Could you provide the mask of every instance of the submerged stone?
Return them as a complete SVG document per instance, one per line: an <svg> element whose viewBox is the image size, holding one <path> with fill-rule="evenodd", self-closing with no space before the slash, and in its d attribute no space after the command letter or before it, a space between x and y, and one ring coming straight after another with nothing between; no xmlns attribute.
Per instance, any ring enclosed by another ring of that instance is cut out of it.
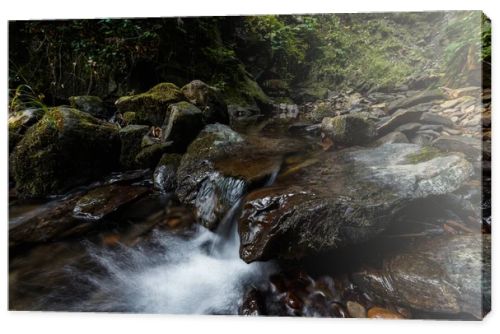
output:
<svg viewBox="0 0 500 334"><path fill-rule="evenodd" d="M247 262L278 257L287 258L298 258L308 254L324 251L368 240L385 229L393 216L403 207L413 200L430 196L446 194L459 188L472 174L472 165L460 155L440 155L424 154L422 146L410 144L386 144L378 147L366 149L350 149L333 153L326 153L314 164L297 172L277 179L275 186L257 190L248 194L244 199L242 215L239 220L240 245L240 257Z"/></svg>

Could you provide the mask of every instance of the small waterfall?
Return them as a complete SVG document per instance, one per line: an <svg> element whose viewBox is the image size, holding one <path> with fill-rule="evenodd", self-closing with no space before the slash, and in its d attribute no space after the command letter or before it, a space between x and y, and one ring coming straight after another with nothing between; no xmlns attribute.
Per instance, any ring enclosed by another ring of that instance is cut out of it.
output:
<svg viewBox="0 0 500 334"><path fill-rule="evenodd" d="M121 246L111 249L91 244L87 247L92 268L90 272L75 268L68 268L71 276L83 286L89 287L90 295L80 299L69 296L56 298L58 305L53 305L53 309L84 311L131 312L182 314L236 314L244 294L250 286L256 286L266 281L276 268L272 262L256 262L248 264L239 258L240 239L237 230L237 221L243 200L242 192L221 220L215 233L200 225L196 225L189 235L175 233L168 231L155 231L144 244L133 247ZM279 168L269 176L266 185L272 185L278 174ZM234 193L237 189L227 189Z"/></svg>

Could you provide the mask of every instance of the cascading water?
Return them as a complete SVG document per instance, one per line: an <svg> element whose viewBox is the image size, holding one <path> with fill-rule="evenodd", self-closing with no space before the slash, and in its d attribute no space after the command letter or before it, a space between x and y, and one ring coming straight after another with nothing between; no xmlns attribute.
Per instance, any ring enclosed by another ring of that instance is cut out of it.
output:
<svg viewBox="0 0 500 334"><path fill-rule="evenodd" d="M102 269L102 273L98 275L93 273L82 278L86 284L90 284L94 292L75 306L78 310L184 314L236 314L243 295L250 287L255 286L266 280L273 271L273 263L255 263L247 264L239 258L239 238L236 221L241 205L241 197L232 206L221 220L215 233L197 224L193 232L187 236L163 231L154 232L146 247L121 247L111 250L93 246L88 247L92 262ZM268 184L273 183L278 171L270 176Z"/></svg>
<svg viewBox="0 0 500 334"><path fill-rule="evenodd" d="M218 236L202 226L197 226L193 235L187 238L164 232L157 232L153 237L154 246L150 248L124 249L114 252L91 249L91 257L106 270L102 279L90 277L98 292L91 298L77 307L92 310L98 305L102 311L122 311L151 313L194 314L237 314L238 303L247 288L265 278L272 269L272 265L261 263L247 264L240 259L238 253L239 242L236 232L227 242L221 243L217 251L210 253L210 246L217 240Z"/></svg>

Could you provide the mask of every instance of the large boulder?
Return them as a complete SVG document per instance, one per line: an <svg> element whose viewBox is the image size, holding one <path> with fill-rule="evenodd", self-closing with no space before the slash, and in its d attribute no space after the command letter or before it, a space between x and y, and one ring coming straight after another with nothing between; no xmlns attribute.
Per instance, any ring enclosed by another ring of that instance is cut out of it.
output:
<svg viewBox="0 0 500 334"><path fill-rule="evenodd" d="M169 83L160 83L152 88L148 91L137 95L125 96L118 99L115 104L119 112L123 114L126 112L135 112L134 121L138 124L161 126L164 122L165 118L168 117L169 110L168 107L172 104L184 100L184 96L180 90L175 84Z"/></svg>
<svg viewBox="0 0 500 334"><path fill-rule="evenodd" d="M101 98L96 96L84 95L86 96L70 96L69 100L71 107L88 113L95 117L100 118L106 119L112 116L112 115L106 108Z"/></svg>
<svg viewBox="0 0 500 334"><path fill-rule="evenodd" d="M291 152L303 150L305 146L303 142L288 139L283 140L261 137L252 137L244 136L221 124L213 124L207 126L191 144L183 156L177 172L177 181L176 196L184 203L194 205L199 222L209 228L215 228L222 217L244 194L249 189L266 184L280 168L284 155Z"/></svg>
<svg viewBox="0 0 500 334"><path fill-rule="evenodd" d="M391 302L425 312L431 312L439 314L451 314L468 313L479 319L489 312L491 304L491 236L479 234L431 237L415 241L403 251L399 251L396 255L386 256L380 268L364 268L353 275L353 279L361 289L380 301Z"/></svg>
<svg viewBox="0 0 500 334"><path fill-rule="evenodd" d="M216 88L210 86L199 80L194 80L181 88L181 90L187 100L202 110L204 122L207 124L216 123L229 124L229 116L227 106L220 93Z"/></svg>
<svg viewBox="0 0 500 334"><path fill-rule="evenodd" d="M141 145L143 138L149 131L149 126L143 125L129 125L125 127L120 129L119 133L121 145L120 164L123 168L128 169L132 169L138 167L135 159L137 155L141 150Z"/></svg>
<svg viewBox="0 0 500 334"><path fill-rule="evenodd" d="M18 194L22 197L41 197L56 194L60 194L72 187L86 182L109 172L117 166L120 151L118 129L115 125L99 120L88 114L71 108L63 107L49 109L39 122L30 128L19 143L11 156L12 168Z"/></svg>
<svg viewBox="0 0 500 334"><path fill-rule="evenodd" d="M324 117L321 124L321 129L324 134L332 139L334 143L351 146L352 145L358 145L365 144L376 136L375 124L366 118L349 114L347 115L342 115L334 117Z"/></svg>
<svg viewBox="0 0 500 334"><path fill-rule="evenodd" d="M366 149L348 149L339 152L327 153L314 164L283 177L279 177L273 187L265 188L249 193L244 200L242 214L239 220L240 245L240 257L247 262L270 259L275 257L296 258L312 253L329 250L367 240L384 230L394 216L400 209L414 200L434 195L447 194L459 188L472 174L472 165L460 155L452 155L440 154L438 150L411 144L386 144L378 147Z"/></svg>
<svg viewBox="0 0 500 334"><path fill-rule="evenodd" d="M173 148L180 153L184 152L192 141L198 136L199 132L203 129L205 124L204 121L203 112L192 104L184 101L173 104L169 107L170 109L168 121L164 126L163 136L165 141L172 141Z"/></svg>

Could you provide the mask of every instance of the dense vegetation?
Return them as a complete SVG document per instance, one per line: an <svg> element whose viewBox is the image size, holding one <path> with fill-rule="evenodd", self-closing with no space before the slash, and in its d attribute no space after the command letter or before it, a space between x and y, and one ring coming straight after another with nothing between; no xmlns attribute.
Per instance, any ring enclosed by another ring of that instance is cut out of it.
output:
<svg viewBox="0 0 500 334"><path fill-rule="evenodd" d="M193 79L201 79L221 89L229 100L237 104L250 104L255 100L265 102L267 98L260 87L270 96L289 96L300 103L309 96L320 97L329 89L356 88L363 90L393 88L406 82L411 78L423 74L449 78L443 81L449 85L460 84L469 77L468 72L479 68L476 53L481 53L481 60L490 63L491 28L488 20L483 17L483 30L477 21L481 14L472 12L399 13L348 15L318 15L223 17L38 21L19 21L10 23L9 74L9 85L13 90L21 84L29 85L33 91L47 97L45 101L50 104L65 100L72 95L98 95L111 100L126 93L145 91L157 83L166 81L181 85ZM478 34L482 34L483 46L479 44Z"/></svg>

